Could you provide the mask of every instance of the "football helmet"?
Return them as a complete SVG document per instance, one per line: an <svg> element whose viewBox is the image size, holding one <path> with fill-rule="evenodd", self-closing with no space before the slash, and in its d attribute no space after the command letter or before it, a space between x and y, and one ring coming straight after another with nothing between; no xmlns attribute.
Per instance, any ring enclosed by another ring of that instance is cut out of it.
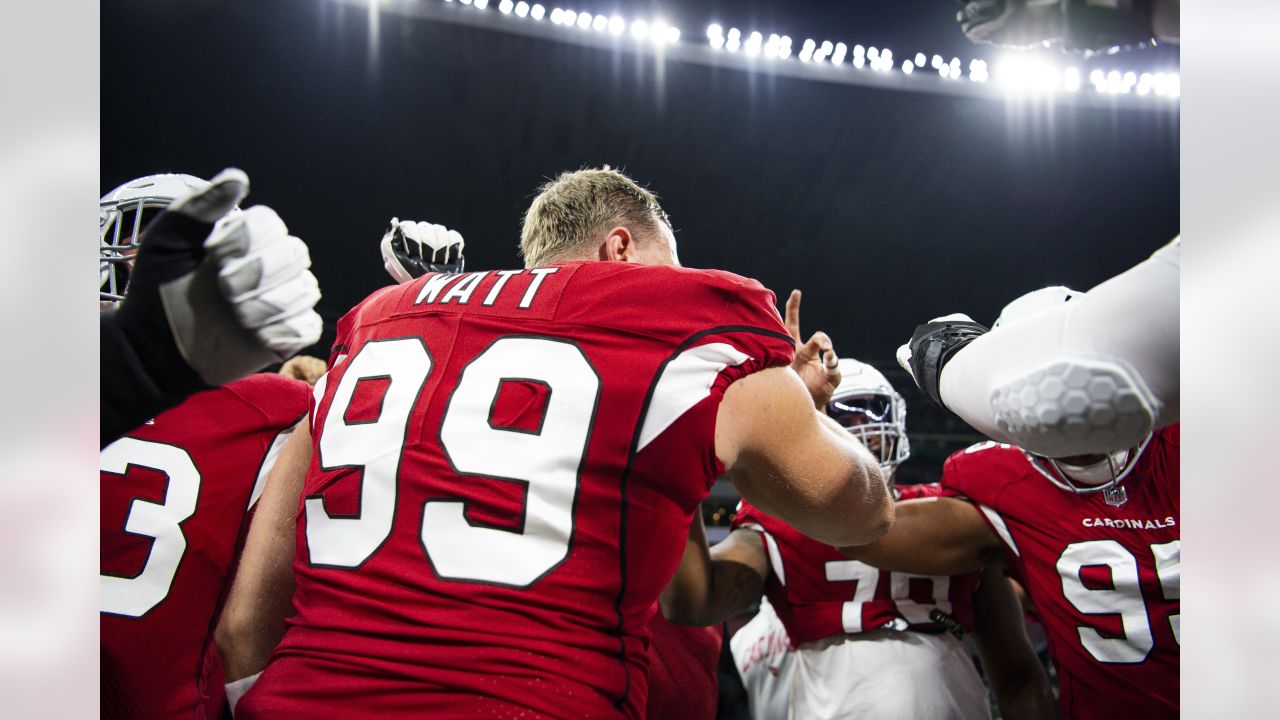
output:
<svg viewBox="0 0 1280 720"><path fill-rule="evenodd" d="M193 176L182 174L155 174L132 180L112 190L100 199L99 219L100 227L100 304L104 307L123 300L142 232L148 223L175 199L208 186L209 182Z"/></svg>
<svg viewBox="0 0 1280 720"><path fill-rule="evenodd" d="M911 455L906 430L906 403L881 372L869 365L850 358L840 358L839 363L842 379L827 406L827 414L863 443L877 457L882 470L888 480L896 467Z"/></svg>
<svg viewBox="0 0 1280 720"><path fill-rule="evenodd" d="M1105 454L1099 454L1093 463L1076 464L1023 451L1033 468L1060 489L1078 494L1104 493L1105 501L1113 505L1123 504L1128 498L1121 484L1133 469L1151 438L1149 433L1138 446ZM1083 293L1061 286L1052 286L1029 292L1006 305L993 326L993 330L1002 325L1019 321L1070 301Z"/></svg>

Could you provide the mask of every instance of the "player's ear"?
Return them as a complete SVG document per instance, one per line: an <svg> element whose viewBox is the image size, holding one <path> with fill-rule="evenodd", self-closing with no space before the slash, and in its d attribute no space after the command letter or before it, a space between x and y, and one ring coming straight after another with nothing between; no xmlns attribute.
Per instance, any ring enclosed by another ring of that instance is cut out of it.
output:
<svg viewBox="0 0 1280 720"><path fill-rule="evenodd" d="M610 230L600 248L600 260L628 262L634 261L636 247L632 236L627 228L619 226Z"/></svg>

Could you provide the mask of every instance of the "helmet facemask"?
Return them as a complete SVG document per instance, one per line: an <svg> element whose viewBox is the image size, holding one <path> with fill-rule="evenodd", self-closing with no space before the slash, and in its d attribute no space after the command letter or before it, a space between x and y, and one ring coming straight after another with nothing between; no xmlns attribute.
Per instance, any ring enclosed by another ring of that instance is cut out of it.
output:
<svg viewBox="0 0 1280 720"><path fill-rule="evenodd" d="M1060 489L1079 495L1087 495L1102 492L1106 503L1117 507L1127 502L1127 493L1121 484L1137 465L1138 460L1150 441L1152 435L1148 435L1139 446L1103 455L1101 460L1087 465L1073 465L1062 459L1049 458L1024 451L1026 457L1034 469Z"/></svg>
<svg viewBox="0 0 1280 720"><path fill-rule="evenodd" d="M100 303L104 306L124 300L134 260L146 226L171 202L171 198L139 198L118 203L106 202L100 204Z"/></svg>
<svg viewBox="0 0 1280 720"><path fill-rule="evenodd" d="M156 174L135 179L116 188L100 199L99 213L100 235L100 309L108 309L125 298L133 263L147 225L176 199L208 186L207 181L186 174Z"/></svg>
<svg viewBox="0 0 1280 720"><path fill-rule="evenodd" d="M840 396L831 400L827 407L827 413L865 446L875 456L888 483L892 486L892 476L897 466L909 457L910 451L905 429L905 404L897 393L867 392Z"/></svg>

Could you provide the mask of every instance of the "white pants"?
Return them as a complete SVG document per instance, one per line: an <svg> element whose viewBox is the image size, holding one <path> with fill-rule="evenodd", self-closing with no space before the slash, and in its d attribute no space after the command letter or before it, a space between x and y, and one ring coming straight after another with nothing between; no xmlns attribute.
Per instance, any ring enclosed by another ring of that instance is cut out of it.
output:
<svg viewBox="0 0 1280 720"><path fill-rule="evenodd" d="M854 636L835 637L803 645L797 651L791 701L791 719L799 720L858 718L876 720L991 720L987 692L962 642L949 634L932 635L908 631L878 629Z"/></svg>

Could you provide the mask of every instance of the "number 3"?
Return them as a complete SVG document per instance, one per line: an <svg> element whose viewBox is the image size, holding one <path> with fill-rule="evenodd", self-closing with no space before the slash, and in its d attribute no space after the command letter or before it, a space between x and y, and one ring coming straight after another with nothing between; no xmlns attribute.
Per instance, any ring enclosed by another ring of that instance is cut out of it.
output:
<svg viewBox="0 0 1280 720"><path fill-rule="evenodd" d="M599 396L600 378L580 349L569 342L537 337L502 337L466 365L441 420L440 442L448 460L460 476L477 476L521 483L526 487L525 511L517 531L474 524L465 517L465 501L437 499L425 502L420 536L426 557L439 577L520 588L530 586L568 556L580 472ZM392 529L400 462L413 405L432 370L432 359L419 337L369 342L350 361L335 393L317 444L322 468L357 467L363 468L359 517L331 517L320 497L306 499L307 539L313 565L358 568L385 542ZM545 415L537 433L490 426L489 414L504 380L534 381L548 387ZM390 378L378 420L362 424L348 424L343 417L361 379Z"/></svg>
<svg viewBox="0 0 1280 720"><path fill-rule="evenodd" d="M101 471L111 474L126 475L130 465L154 469L167 475L168 481L164 502L159 504L140 499L132 500L124 529L128 533L155 539L141 571L135 578L100 574L100 612L140 618L166 598L188 543L179 525L195 513L201 477L188 452L176 446L124 437L103 449L100 455Z"/></svg>

